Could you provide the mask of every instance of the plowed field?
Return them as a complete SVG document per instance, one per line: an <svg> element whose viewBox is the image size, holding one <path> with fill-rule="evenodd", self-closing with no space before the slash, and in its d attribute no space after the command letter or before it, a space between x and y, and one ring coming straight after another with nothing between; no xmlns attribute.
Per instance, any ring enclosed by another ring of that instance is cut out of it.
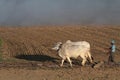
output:
<svg viewBox="0 0 120 80"><path fill-rule="evenodd" d="M23 27L0 27L0 37L2 40L1 54L4 60L0 62L0 80L119 80L120 78L119 73L120 75L120 65L119 67L120 59L120 26L98 25L81 26L81 25L70 25L65 26L43 26ZM72 59L73 63L73 68L71 68L70 69L68 61L67 63L66 61L63 67L58 67L61 62L61 58L58 56L56 51L51 50L55 43L60 41L64 43L67 40L77 41L81 41L83 40L88 41L91 45L91 52L94 58L95 62L102 61L107 62L108 58L108 56L107 52L109 47L110 47L110 43L113 38L115 40L115 44L117 48L115 55L115 60L118 65L113 65L101 67L96 69L92 68L90 64L89 63L85 66L81 66L81 58L76 59Z"/></svg>

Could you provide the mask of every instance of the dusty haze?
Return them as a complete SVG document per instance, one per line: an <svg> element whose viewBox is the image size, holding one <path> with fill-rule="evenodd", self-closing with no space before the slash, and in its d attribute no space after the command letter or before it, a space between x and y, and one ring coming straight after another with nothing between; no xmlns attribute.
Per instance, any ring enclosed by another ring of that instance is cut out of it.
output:
<svg viewBox="0 0 120 80"><path fill-rule="evenodd" d="M31 25L48 24L120 24L120 0L0 0L0 25Z"/></svg>

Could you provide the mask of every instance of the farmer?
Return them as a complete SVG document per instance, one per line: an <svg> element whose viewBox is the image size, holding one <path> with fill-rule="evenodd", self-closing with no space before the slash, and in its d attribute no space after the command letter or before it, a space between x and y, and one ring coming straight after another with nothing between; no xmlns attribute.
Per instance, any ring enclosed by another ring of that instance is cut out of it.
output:
<svg viewBox="0 0 120 80"><path fill-rule="evenodd" d="M116 50L115 41L113 39L111 42L111 45L109 49L110 50L109 53L108 62L114 62L114 54Z"/></svg>

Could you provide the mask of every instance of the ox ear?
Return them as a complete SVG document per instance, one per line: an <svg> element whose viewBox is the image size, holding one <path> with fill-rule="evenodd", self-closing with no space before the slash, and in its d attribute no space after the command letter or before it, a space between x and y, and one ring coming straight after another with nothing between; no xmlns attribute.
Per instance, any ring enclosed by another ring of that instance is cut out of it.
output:
<svg viewBox="0 0 120 80"><path fill-rule="evenodd" d="M59 50L62 43L63 42L57 42L57 44L51 49L54 50Z"/></svg>

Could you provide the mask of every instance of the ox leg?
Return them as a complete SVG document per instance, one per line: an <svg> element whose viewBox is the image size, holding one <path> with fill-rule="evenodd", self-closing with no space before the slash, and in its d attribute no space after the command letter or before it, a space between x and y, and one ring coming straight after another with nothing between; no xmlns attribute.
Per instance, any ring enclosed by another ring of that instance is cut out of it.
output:
<svg viewBox="0 0 120 80"><path fill-rule="evenodd" d="M90 62L93 63L93 57L92 57L90 52L88 52L88 57L90 58Z"/></svg>
<svg viewBox="0 0 120 80"><path fill-rule="evenodd" d="M84 66L87 60L86 59L85 57L82 62L82 66Z"/></svg>
<svg viewBox="0 0 120 80"><path fill-rule="evenodd" d="M62 61L60 65L62 67L65 60L66 59L62 59Z"/></svg>
<svg viewBox="0 0 120 80"><path fill-rule="evenodd" d="M93 62L93 60L91 56L90 61L92 64Z"/></svg>
<svg viewBox="0 0 120 80"><path fill-rule="evenodd" d="M67 59L69 61L71 68L72 66L72 62L68 56Z"/></svg>

